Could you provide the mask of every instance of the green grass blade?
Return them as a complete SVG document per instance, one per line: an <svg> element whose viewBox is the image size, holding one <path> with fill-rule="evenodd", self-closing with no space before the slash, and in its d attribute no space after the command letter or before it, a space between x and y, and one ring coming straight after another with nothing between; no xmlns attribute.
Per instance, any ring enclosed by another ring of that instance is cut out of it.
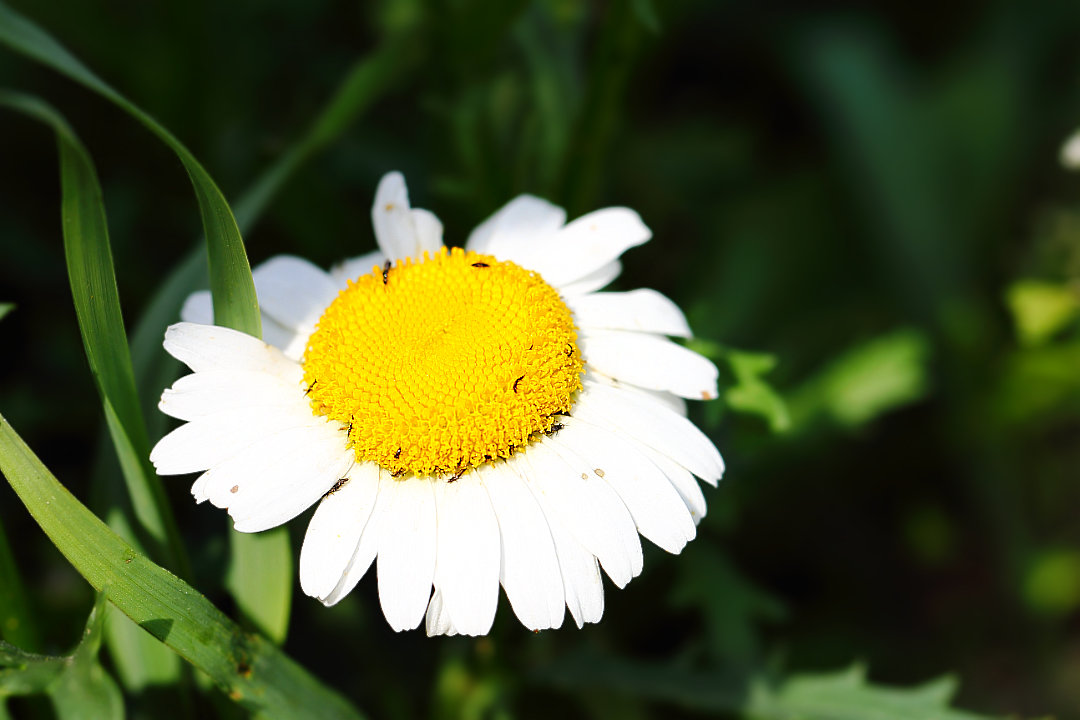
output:
<svg viewBox="0 0 1080 720"><path fill-rule="evenodd" d="M13 310L15 307L14 303L0 303L0 319L2 319Z"/></svg>
<svg viewBox="0 0 1080 720"><path fill-rule="evenodd" d="M12 552L2 525L0 525L0 638L23 648L39 648L39 640L34 618L31 614L20 575L17 570Z"/></svg>
<svg viewBox="0 0 1080 720"><path fill-rule="evenodd" d="M50 67L108 99L124 110L146 127L174 151L188 172L197 198L206 239L211 287L215 300L215 322L261 338L261 321L247 257L236 221L222 193L205 169L182 143L148 114L107 84L40 27L0 2L0 41L16 52Z"/></svg>
<svg viewBox="0 0 1080 720"><path fill-rule="evenodd" d="M344 698L327 688L261 636L243 631L193 588L133 549L76 499L49 472L8 423L0 415L0 470L40 526L82 576L98 590L108 588L109 600L126 615L209 676L233 699L247 709L272 718L360 718L359 714Z"/></svg>
<svg viewBox="0 0 1080 720"><path fill-rule="evenodd" d="M0 90L0 105L19 111L54 129L59 148L61 176L61 212L66 261L79 326L89 364L104 405L107 424L117 452L139 526L154 554L172 568L187 575L187 560L161 482L148 463L149 444L136 390L109 241L106 218L100 185L90 156L62 117L49 106L33 97Z"/></svg>

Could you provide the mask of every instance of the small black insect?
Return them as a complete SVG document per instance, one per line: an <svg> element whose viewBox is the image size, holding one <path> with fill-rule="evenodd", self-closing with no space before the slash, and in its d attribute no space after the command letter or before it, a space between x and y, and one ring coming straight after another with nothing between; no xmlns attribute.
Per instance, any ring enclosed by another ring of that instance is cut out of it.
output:
<svg viewBox="0 0 1080 720"><path fill-rule="evenodd" d="M457 473L447 480L448 483L452 483L458 480L464 473L466 469L460 469Z"/></svg>
<svg viewBox="0 0 1080 720"><path fill-rule="evenodd" d="M400 477L405 474L406 470L407 469L402 469L395 472L391 473L391 478L396 478Z"/></svg>
<svg viewBox="0 0 1080 720"><path fill-rule="evenodd" d="M394 458L397 459L400 457L402 450L403 449L399 447L395 453L394 454Z"/></svg>
<svg viewBox="0 0 1080 720"><path fill-rule="evenodd" d="M524 375L522 375L515 380L513 384L513 392L516 393L518 392L518 385L520 382L524 377Z"/></svg>
<svg viewBox="0 0 1080 720"><path fill-rule="evenodd" d="M341 478L335 482L335 484L323 495L323 499L333 494L350 481L348 478Z"/></svg>
<svg viewBox="0 0 1080 720"><path fill-rule="evenodd" d="M388 282L388 275L390 268L391 270L392 262L388 259L383 266L382 277L383 283L385 286Z"/></svg>
<svg viewBox="0 0 1080 720"><path fill-rule="evenodd" d="M553 435L566 426L560 423L554 423L545 433L545 435L549 436Z"/></svg>
<svg viewBox="0 0 1080 720"><path fill-rule="evenodd" d="M477 262L472 264L472 267L479 268L486 268L490 267L490 265L486 263L482 262Z"/></svg>
<svg viewBox="0 0 1080 720"><path fill-rule="evenodd" d="M308 394L313 391L317 383L317 379L310 384L304 392L305 397Z"/></svg>

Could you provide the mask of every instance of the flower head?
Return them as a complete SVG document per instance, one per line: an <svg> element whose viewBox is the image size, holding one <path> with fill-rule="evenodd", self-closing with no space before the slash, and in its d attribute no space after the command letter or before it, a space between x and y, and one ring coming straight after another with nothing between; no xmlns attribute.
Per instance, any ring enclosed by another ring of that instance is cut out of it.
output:
<svg viewBox="0 0 1080 720"><path fill-rule="evenodd" d="M415 628L425 617L428 634L485 634L493 621L501 584L519 621L533 630L561 627L567 608L577 625L598 621L604 609L600 567L620 589L643 569L639 534L675 554L693 537L706 505L694 475L715 485L724 468L714 445L686 418L683 398L714 399L718 372L712 362L665 337L691 334L678 306L655 291L597 292L619 274L621 253L651 237L638 215L625 207L599 210L566 224L565 211L533 196L519 196L474 230L463 249L443 247L441 223L429 211L410 208L403 177L391 172L379 184L372 215L379 251L343 263L327 273L296 256L275 257L254 270L266 342L212 324L210 293L194 293L165 337L165 349L193 370L162 393L161 410L186 422L158 443L150 457L161 475L203 471L191 488L195 498L228 510L239 532L257 532L285 523L317 502L300 555L302 590L330 606L346 596L375 562L381 608L394 630Z"/></svg>

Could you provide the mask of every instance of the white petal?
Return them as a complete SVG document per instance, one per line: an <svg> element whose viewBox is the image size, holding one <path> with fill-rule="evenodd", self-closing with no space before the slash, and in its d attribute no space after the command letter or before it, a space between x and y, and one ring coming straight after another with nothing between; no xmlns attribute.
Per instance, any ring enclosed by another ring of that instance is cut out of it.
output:
<svg viewBox="0 0 1080 720"><path fill-rule="evenodd" d="M404 179L400 172L392 172L385 175L379 183L372 209L372 218L377 244L385 256L395 262L405 258L421 259L425 251L433 254L441 246L442 224L428 212L414 214L411 209Z"/></svg>
<svg viewBox="0 0 1080 720"><path fill-rule="evenodd" d="M245 407L224 411L195 419L178 427L160 440L150 454L150 459L159 475L168 475L201 472L245 451L250 446L262 440L295 428L312 426L318 421L315 417L291 404L283 407L268 406L254 409ZM343 433L338 441L344 443Z"/></svg>
<svg viewBox="0 0 1080 720"><path fill-rule="evenodd" d="M346 483L326 496L320 503L309 524L304 540L300 557L299 579L304 593L314 597L324 597L330 594L342 579L359 543L362 532L371 514L378 493L379 469L374 463L358 463L348 474Z"/></svg>
<svg viewBox="0 0 1080 720"><path fill-rule="evenodd" d="M238 532L258 532L288 521L312 505L349 471L355 459L352 451L345 448L341 435L328 424L299 427L270 436L250 445L238 454L214 466L200 477L193 489L218 507L227 508Z"/></svg>
<svg viewBox="0 0 1080 720"><path fill-rule="evenodd" d="M566 211L544 200L530 195L520 195L505 205L475 229L468 238L465 248L479 253L495 255L498 259L515 261L520 254L528 252L530 246L543 242L562 228L566 220Z"/></svg>
<svg viewBox="0 0 1080 720"><path fill-rule="evenodd" d="M310 331L302 332L286 327L262 310L261 315L263 341L280 349L289 358L298 361L303 354ZM210 291L197 291L187 298L181 310L181 319L186 322L213 325L213 311Z"/></svg>
<svg viewBox="0 0 1080 720"><path fill-rule="evenodd" d="M191 420L223 412L265 407L298 408L308 408L300 384L285 381L277 376L261 373L209 370L183 376L163 392L158 408L166 414L182 420Z"/></svg>
<svg viewBox="0 0 1080 720"><path fill-rule="evenodd" d="M166 329L164 344L166 351L195 371L212 370L232 370L269 373L278 376L287 382L296 380L299 366L296 362L285 357L279 349L249 335L228 328L181 322Z"/></svg>
<svg viewBox="0 0 1080 720"><path fill-rule="evenodd" d="M597 291L606 286L621 274L622 266L620 260L614 260L587 274L573 281L558 286L561 295L565 298L569 298Z"/></svg>
<svg viewBox="0 0 1080 720"><path fill-rule="evenodd" d="M641 572L642 550L634 522L622 501L614 491L566 446L558 443L558 434L530 445L523 455L524 461L531 465L533 472L526 478L536 494L543 498L546 513L555 515L589 552L595 555L612 581L621 588Z"/></svg>
<svg viewBox="0 0 1080 720"><path fill-rule="evenodd" d="M362 530L359 542L340 580L330 593L318 599L326 606L332 606L352 591L369 569L377 554L387 514L393 494L393 484L397 482L384 469L377 469L378 479L378 492L370 515Z"/></svg>
<svg viewBox="0 0 1080 720"><path fill-rule="evenodd" d="M426 634L430 637L441 635L452 636L458 635L459 631L453 623L446 609L442 592L436 587L428 606L425 623Z"/></svg>
<svg viewBox="0 0 1080 720"><path fill-rule="evenodd" d="M582 354L589 366L622 382L628 382L645 388L670 392L683 397L708 400L718 397L718 369L710 360L695 352L659 336L642 333L600 330L584 331L579 335L579 344Z"/></svg>
<svg viewBox="0 0 1080 720"><path fill-rule="evenodd" d="M181 319L186 322L209 325L213 325L213 314L212 297L209 290L203 290L192 293L185 299L180 314Z"/></svg>
<svg viewBox="0 0 1080 720"><path fill-rule="evenodd" d="M264 312L283 326L306 336L310 335L317 321L337 296L340 289L329 274L304 259L295 256L279 255L254 268L253 276L260 306Z"/></svg>
<svg viewBox="0 0 1080 720"><path fill-rule="evenodd" d="M698 524L705 517L707 509L705 497L697 480L690 471L680 465L662 453L643 445L637 446L666 476L680 496L687 507L695 523Z"/></svg>
<svg viewBox="0 0 1080 720"><path fill-rule="evenodd" d="M685 504L662 471L637 449L638 444L571 418L564 418L564 428L558 432L558 439L591 464L597 464L593 471L601 476L618 494L630 512L640 534L668 552L677 554L696 534L696 527Z"/></svg>
<svg viewBox="0 0 1080 720"><path fill-rule="evenodd" d="M720 454L710 440L692 422L654 402L625 391L586 381L584 389L579 395L573 411L573 416L596 426L617 429L664 454L714 486L723 473L724 466Z"/></svg>
<svg viewBox="0 0 1080 720"><path fill-rule="evenodd" d="M502 551L501 556L500 579L515 614L524 626L532 630L552 629L562 626L566 604L560 567L548 521L539 504L517 474L503 462L491 467L479 467L481 481L487 492L498 520Z"/></svg>
<svg viewBox="0 0 1080 720"><path fill-rule="evenodd" d="M339 288L345 288L349 280L355 280L364 275L370 274L377 269L381 269L386 259L381 251L377 250L354 258L347 259L333 266L330 271L331 278Z"/></svg>
<svg viewBox="0 0 1080 720"><path fill-rule="evenodd" d="M612 329L654 333L671 336L688 337L692 335L684 314L674 302L658 292L648 289L641 289L627 292L591 293L580 297L572 298L566 301L574 314L576 326L587 331L593 329Z"/></svg>
<svg viewBox="0 0 1080 720"><path fill-rule="evenodd" d="M495 614L499 592L499 574L501 550L498 521L476 471L466 473L454 482L434 481L437 524L437 549L434 583L457 632L471 636L484 635L490 630Z"/></svg>
<svg viewBox="0 0 1080 720"><path fill-rule="evenodd" d="M425 478L410 478L391 481L389 502L380 535L377 569L380 603L387 621L396 632L417 627L423 618L430 598L436 560L436 511L432 482ZM380 494L388 491L381 483Z"/></svg>
<svg viewBox="0 0 1080 720"><path fill-rule="evenodd" d="M533 243L517 252L513 260L524 267L537 271L548 284L559 287L584 277L615 260L628 249L646 242L651 236L651 231L646 227L637 213L627 208L608 208L590 213L570 223L549 239L541 243Z"/></svg>
<svg viewBox="0 0 1080 720"><path fill-rule="evenodd" d="M517 474L542 509L555 547L562 579L566 605L579 629L586 622L597 622L601 619L604 608L603 584L597 558L582 545L559 519L559 514L553 510L547 497L538 490L535 481L535 468L524 459L524 455L516 455L505 461L505 467Z"/></svg>
<svg viewBox="0 0 1080 720"><path fill-rule="evenodd" d="M687 416L687 403L685 399L666 391L652 390L628 383L621 382L593 368L587 368L585 376L587 380L613 387L625 392L634 394L647 401L657 403L683 416Z"/></svg>

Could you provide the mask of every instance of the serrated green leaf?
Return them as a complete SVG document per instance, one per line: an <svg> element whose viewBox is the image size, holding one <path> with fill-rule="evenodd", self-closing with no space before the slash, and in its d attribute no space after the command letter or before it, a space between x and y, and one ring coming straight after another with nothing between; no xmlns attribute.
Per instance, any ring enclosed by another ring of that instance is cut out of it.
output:
<svg viewBox="0 0 1080 720"><path fill-rule="evenodd" d="M988 717L948 708L956 689L956 683L952 678L944 677L910 689L888 687L867 683L863 667L855 666L839 673L795 675L773 689L763 682L753 684L746 710L747 716L755 720L980 720Z"/></svg>
<svg viewBox="0 0 1080 720"><path fill-rule="evenodd" d="M97 589L108 588L110 601L143 628L212 678L229 697L250 711L276 718L306 718L316 711L320 718L359 718L359 714L343 698L320 683L263 637L242 630L192 587L134 550L76 499L52 475L0 415L0 470L42 529L82 576Z"/></svg>
<svg viewBox="0 0 1080 720"><path fill-rule="evenodd" d="M138 399L122 315L101 190L91 157L61 115L38 98L0 90L0 105L19 111L49 126L55 133L59 148L61 176L61 216L67 268L78 322L88 362L104 406L107 423L140 527L154 555L181 574L187 574L187 560L160 480L148 463L149 445Z"/></svg>
<svg viewBox="0 0 1080 720"><path fill-rule="evenodd" d="M231 209L214 181L190 151L176 138L149 115L101 79L44 30L0 1L0 41L19 54L43 64L81 84L117 105L142 124L174 151L188 173L197 199L206 239L211 289L215 298L215 322L261 338L261 321L249 264L237 224Z"/></svg>
<svg viewBox="0 0 1080 720"><path fill-rule="evenodd" d="M1006 301L1011 312L1020 344L1031 347L1043 344L1080 317L1080 297L1075 288L1065 284L1047 282L1036 280L1021 280L1011 284L1006 293Z"/></svg>

